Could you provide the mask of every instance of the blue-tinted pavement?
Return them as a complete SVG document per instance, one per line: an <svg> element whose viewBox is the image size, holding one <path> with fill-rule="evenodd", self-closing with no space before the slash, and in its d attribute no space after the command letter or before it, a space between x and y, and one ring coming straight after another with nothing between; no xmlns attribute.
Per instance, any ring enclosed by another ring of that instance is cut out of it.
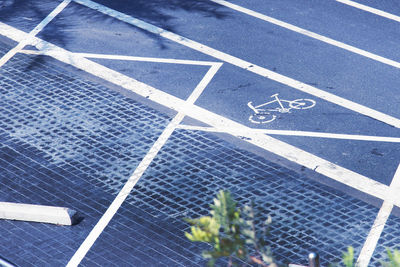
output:
<svg viewBox="0 0 400 267"><path fill-rule="evenodd" d="M67 206L78 211L83 221L73 227L14 221L0 220L0 255L19 266L66 266L114 200L129 178L177 113L100 78L87 74L72 63L67 65L48 56L34 55L37 49L26 45L28 52L20 51L0 67L0 201L60 206ZM344 185L247 143L245 136L241 139L178 126L173 131L123 203L81 261L81 266L205 266L201 253L206 246L189 242L183 234L190 228L183 218L206 215L213 197L221 189L230 190L241 206L253 200L262 217L272 216L270 241L274 255L282 263L307 264L306 255L313 250L319 253L323 264L338 261L347 246L353 246L357 256L365 245L383 201ZM158 17L155 6L123 9L119 2L97 1L113 8L298 80L333 91L338 95L398 117L398 109L393 108L400 94L393 94L400 82L397 69L290 32L207 1L202 1L192 10L190 5L163 10L164 18ZM151 86L179 99L186 99L209 70L208 61L217 62L215 58L113 19L73 2L37 35L42 39L73 52L195 60L201 65L189 64L183 65L94 58L94 62ZM269 126L252 124L247 103L251 101L263 101L278 90L283 98L297 99L314 97L277 82L243 70L225 62L196 102L198 106L254 129L267 129L399 137L399 129L319 98L315 108L281 115ZM299 136L279 136L278 139L338 165L366 176L383 185L390 185L399 161L399 143L329 139ZM388 57L399 49L394 36L385 36L391 45L387 50L378 44L368 43L371 32L358 33L362 39L328 26L336 21L335 15L342 7L333 1L328 4L327 19L318 27L319 32ZM310 14L298 12L300 3L281 3L275 4L275 9L262 4L253 3L246 7L314 31L311 23L324 6L304 7ZM397 206L386 221L369 266L378 266L385 253L385 247L396 248L400 243L400 213ZM42 1L36 10L14 6L27 22L22 23L11 16L0 17L0 21L25 32L30 31L62 1ZM360 15L354 19L354 27L369 23L368 15L346 8L342 16L351 21L353 11ZM0 59L18 43L3 36L0 40ZM384 27L391 31L394 23L379 18L377 28ZM204 123L186 118L183 125L208 126ZM376 92L382 87L382 97L378 99L368 95L369 90ZM318 65L322 57L317 50L331 60L332 64ZM344 68L332 59L342 58L348 65ZM170 24L172 15L180 18L180 23ZM358 90L367 82L373 89ZM270 34L259 36L257 29ZM387 76L383 82L373 77ZM246 1L234 1L244 7ZM266 52L267 57L260 56L260 51ZM219 26L207 28L207 23ZM147 15L146 8L155 12ZM339 75L334 79L330 79L331 74ZM284 51L286 55L274 57Z"/></svg>

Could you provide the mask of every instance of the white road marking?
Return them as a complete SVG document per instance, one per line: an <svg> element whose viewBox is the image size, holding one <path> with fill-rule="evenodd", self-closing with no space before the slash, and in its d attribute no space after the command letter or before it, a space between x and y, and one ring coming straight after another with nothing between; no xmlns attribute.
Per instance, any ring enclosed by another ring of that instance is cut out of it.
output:
<svg viewBox="0 0 400 267"><path fill-rule="evenodd" d="M65 0L61 3L32 30L26 37L26 39L20 41L17 46L16 46L5 54L1 59L0 57L0 67L4 65L7 62L17 53L27 45L30 41L31 37L34 37L59 14L71 1L72 0Z"/></svg>
<svg viewBox="0 0 400 267"><path fill-rule="evenodd" d="M249 121L255 124L265 124L274 121L276 117L275 113L277 112L285 114L290 113L292 109L296 109L300 110L307 109L314 107L316 103L313 99L303 99L285 100L279 98L279 93L276 93L270 96L274 100L261 104L257 105L253 105L252 101L248 102L247 105L254 113L249 116Z"/></svg>
<svg viewBox="0 0 400 267"><path fill-rule="evenodd" d="M283 142L262 133L252 132L252 129L241 124L197 106L193 104L188 104L183 100L131 78L82 57L76 55L66 50L35 37L32 44L40 50L44 51L46 55L50 56L60 61L73 66L105 80L120 86L141 96L146 97L155 102L184 114L207 124L215 128L226 129L228 134L241 138L246 137L246 141L250 143L317 172L346 185L381 199L386 198L389 187L362 175L341 167L321 158ZM0 23L0 34L12 38L17 41L24 38L26 33L7 25ZM247 134L236 135L236 129L241 129L240 131ZM394 199L396 205L400 206L400 199Z"/></svg>
<svg viewBox="0 0 400 267"><path fill-rule="evenodd" d="M144 62L167 63L173 64L194 65L200 65L211 66L220 63L216 62L204 61L190 60L176 59L162 58L142 57L134 56L118 55L106 54L84 53L72 53L85 58L108 59L113 60L118 60L135 61ZM42 55L43 53L42 51L32 50L21 50L20 53L38 55Z"/></svg>
<svg viewBox="0 0 400 267"><path fill-rule="evenodd" d="M73 0L77 3L84 5L88 7L137 27L158 35L175 42L203 53L236 66L247 70L259 75L286 85L306 93L313 95L322 99L375 119L388 124L397 128L400 128L400 120L394 117L375 110L338 96L324 91L312 86L256 65L241 59L217 50L174 33L168 31L125 14L114 10L102 5L89 0Z"/></svg>
<svg viewBox="0 0 400 267"><path fill-rule="evenodd" d="M340 134L319 132L299 131L281 130L259 129L250 129L251 132L268 134L271 135L299 136L303 137L307 137L328 138L332 139L353 140L366 141L385 142L400 143L400 138L398 137L371 136L362 135ZM228 131L228 129L208 127L187 125L179 125L178 128L190 130L204 131L211 132L218 132L222 133ZM244 135L249 132L242 129L229 129L230 132L234 132L238 135Z"/></svg>
<svg viewBox="0 0 400 267"><path fill-rule="evenodd" d="M384 201L381 207L373 225L361 251L357 260L357 266L362 267L368 267L370 260L377 245L380 237L393 208L394 204L392 200L400 195L400 165L399 165L391 183L390 187L390 195Z"/></svg>
<svg viewBox="0 0 400 267"><path fill-rule="evenodd" d="M366 241L363 246L357 260L357 267L368 267L371 258L378 242L385 225L391 213L394 205L387 201L384 201L372 226Z"/></svg>
<svg viewBox="0 0 400 267"><path fill-rule="evenodd" d="M70 260L67 266L78 266L82 260L109 223L132 190L135 185L139 180L158 153L180 123L186 114L179 112L168 125L138 166L107 210L78 249ZM188 104L193 104L201 94L222 65L222 63L216 63L218 64L213 64L206 74L185 102Z"/></svg>
<svg viewBox="0 0 400 267"><path fill-rule="evenodd" d="M400 22L400 16L395 15L381 10L364 5L353 1L347 0L336 0L336 1L353 7L369 12L379 16L386 17L384 18L390 19L395 21Z"/></svg>
<svg viewBox="0 0 400 267"><path fill-rule="evenodd" d="M151 62L164 63L178 64L197 65L202 65L211 66L219 63L215 62L205 61L190 60L174 59L162 58L140 57L135 56L113 55L99 54L83 53L75 53L83 57L88 58L109 59L135 61Z"/></svg>
<svg viewBox="0 0 400 267"><path fill-rule="evenodd" d="M262 20L276 25L298 33L318 40L326 43L346 50L374 60L400 69L400 63L395 61L372 53L358 48L344 43L330 38L307 30L293 25L279 20L249 9L240 6L223 0L209 0L211 1L235 10L257 18Z"/></svg>

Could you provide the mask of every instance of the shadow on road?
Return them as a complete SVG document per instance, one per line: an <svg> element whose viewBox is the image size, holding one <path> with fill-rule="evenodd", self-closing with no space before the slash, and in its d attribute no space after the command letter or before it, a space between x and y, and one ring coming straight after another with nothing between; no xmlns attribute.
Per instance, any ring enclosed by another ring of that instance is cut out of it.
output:
<svg viewBox="0 0 400 267"><path fill-rule="evenodd" d="M103 5L131 16L163 28L169 31L175 32L179 22L179 12L190 12L200 14L205 17L213 17L219 19L225 19L229 14L223 7L208 0L99 0L95 2ZM81 20L94 21L101 24L102 28L106 29L116 22L116 20L99 12L87 8L75 3L72 3L53 20L39 33L38 37L62 47L68 47L68 43L72 43L76 34L77 22L71 18L71 14L77 17ZM0 21L18 28L26 32L30 31L54 9L62 1L46 0L0 0ZM165 39L140 29L140 30L151 38L156 39L157 43L161 49L167 49ZM43 63L46 57L34 57L28 68L34 67L38 63Z"/></svg>
<svg viewBox="0 0 400 267"><path fill-rule="evenodd" d="M201 14L205 17L213 17L219 19L223 19L229 16L229 12L221 6L208 0L97 0L96 2L110 8L157 26L169 31L174 32L179 34L176 29L177 23L177 19L179 19L179 12L182 11ZM165 39L140 29L144 33L157 40L161 48L167 48L164 44ZM177 11L177 15L173 14Z"/></svg>

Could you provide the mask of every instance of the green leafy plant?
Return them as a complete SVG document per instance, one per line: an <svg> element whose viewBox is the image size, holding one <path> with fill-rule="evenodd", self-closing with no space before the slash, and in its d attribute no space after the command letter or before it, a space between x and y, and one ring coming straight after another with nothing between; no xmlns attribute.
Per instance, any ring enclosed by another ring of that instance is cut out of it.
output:
<svg viewBox="0 0 400 267"><path fill-rule="evenodd" d="M384 267L400 267L400 251L399 251L395 249L392 254L390 249L387 248L386 250L388 258L388 261L381 261L381 266ZM356 267L357 265L354 255L354 248L350 246L349 248L348 246L347 252L344 252L342 256L342 262L345 267ZM341 266L337 263L336 264L332 264L329 266Z"/></svg>
<svg viewBox="0 0 400 267"><path fill-rule="evenodd" d="M389 260L388 262L382 262L382 266L385 267L400 267L400 251L396 249L395 249L393 253L388 249L386 249Z"/></svg>
<svg viewBox="0 0 400 267"><path fill-rule="evenodd" d="M209 216L205 216L195 219L186 219L191 225L190 232L186 232L185 235L188 239L194 242L203 242L210 245L212 249L202 253L203 257L209 260L208 262L209 266L214 266L217 260L223 258L228 258L228 267L247 263L256 264L263 267L277 267L270 248L265 238L268 234L268 228L272 221L270 216L265 221L262 229L257 229L255 224L256 216L254 207L252 202L241 209L239 208L229 192L221 190L214 199ZM357 265L353 247L349 246L343 254L341 263L330 264L331 267L335 266L356 267ZM400 251L396 250L392 251L387 248L388 261L381 263L382 267L400 267Z"/></svg>
<svg viewBox="0 0 400 267"><path fill-rule="evenodd" d="M350 246L349 248L348 246L347 252L344 252L342 258L343 264L347 267L355 267L356 265L354 255L354 248Z"/></svg>
<svg viewBox="0 0 400 267"><path fill-rule="evenodd" d="M202 253L203 257L209 260L209 266L214 266L217 260L221 258L228 258L228 266L235 266L241 263L247 262L265 267L272 267L277 266L274 261L271 251L266 242L265 237L267 233L267 228L271 221L270 216L265 222L265 227L260 231L256 231L255 220L255 214L253 205L247 205L242 210L238 208L236 203L229 192L221 190L210 207L210 212L211 216L206 216L196 219L185 219L192 225L190 229L190 233L186 232L185 235L190 241L208 243L213 249Z"/></svg>

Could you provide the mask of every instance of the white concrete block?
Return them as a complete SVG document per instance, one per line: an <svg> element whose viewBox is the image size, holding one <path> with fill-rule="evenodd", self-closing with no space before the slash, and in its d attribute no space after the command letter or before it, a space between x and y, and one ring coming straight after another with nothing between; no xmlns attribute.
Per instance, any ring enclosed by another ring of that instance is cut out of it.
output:
<svg viewBox="0 0 400 267"><path fill-rule="evenodd" d="M0 202L0 219L15 220L27 221L36 222L49 223L61 225L72 225L78 223L77 211L64 207L60 207L37 205L16 203L4 202Z"/></svg>

